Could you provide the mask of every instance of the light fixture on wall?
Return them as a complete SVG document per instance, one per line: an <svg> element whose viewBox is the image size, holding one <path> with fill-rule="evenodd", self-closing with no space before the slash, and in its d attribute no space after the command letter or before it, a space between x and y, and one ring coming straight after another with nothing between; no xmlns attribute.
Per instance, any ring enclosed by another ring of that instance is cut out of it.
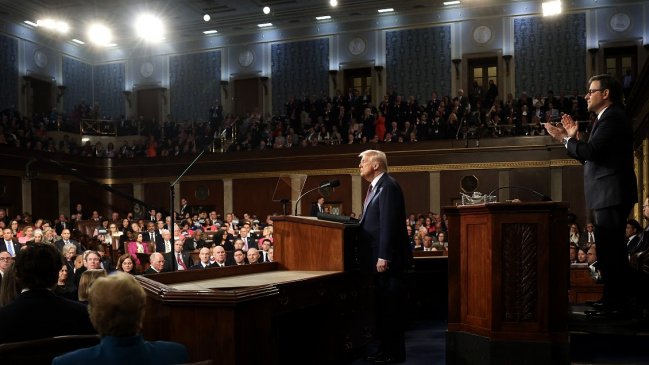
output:
<svg viewBox="0 0 649 365"><path fill-rule="evenodd" d="M510 62L512 58L512 55L502 55L504 62L505 60L506 72L506 76L510 76Z"/></svg>
<svg viewBox="0 0 649 365"><path fill-rule="evenodd" d="M384 68L383 66L378 65L373 67L377 75L379 87L380 86L382 85L382 72Z"/></svg>
<svg viewBox="0 0 649 365"><path fill-rule="evenodd" d="M337 78L338 70L329 70L329 72L328 72L331 78L334 88L335 89L337 89Z"/></svg>
<svg viewBox="0 0 649 365"><path fill-rule="evenodd" d="M67 86L62 85L58 85L57 87L58 91L57 98L57 103L59 103L61 98L64 94L67 87Z"/></svg>
<svg viewBox="0 0 649 365"><path fill-rule="evenodd" d="M456 79L459 80L460 78L460 72L459 67L462 61L461 59L452 59L452 61L455 67L456 75Z"/></svg>
<svg viewBox="0 0 649 365"><path fill-rule="evenodd" d="M128 90L122 91L125 98L128 103L129 109L130 109L132 105L130 97L131 97L132 92Z"/></svg>

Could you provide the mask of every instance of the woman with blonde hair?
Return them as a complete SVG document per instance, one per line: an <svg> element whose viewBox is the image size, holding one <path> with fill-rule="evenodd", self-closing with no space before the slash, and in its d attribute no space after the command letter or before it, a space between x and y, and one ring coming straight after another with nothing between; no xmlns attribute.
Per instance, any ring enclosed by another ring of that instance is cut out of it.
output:
<svg viewBox="0 0 649 365"><path fill-rule="evenodd" d="M89 269L82 273L79 283L78 290L78 300L83 303L87 303L88 299L88 291L94 282L96 280L101 277L105 277L107 275L105 270L101 269Z"/></svg>

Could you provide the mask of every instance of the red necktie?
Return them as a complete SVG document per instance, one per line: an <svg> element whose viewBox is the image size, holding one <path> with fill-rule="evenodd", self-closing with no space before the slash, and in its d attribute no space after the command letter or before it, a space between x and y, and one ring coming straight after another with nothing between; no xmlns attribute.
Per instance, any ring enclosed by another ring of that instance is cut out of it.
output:
<svg viewBox="0 0 649 365"><path fill-rule="evenodd" d="M371 183L368 189L364 203L364 207L365 209L370 199L371 194L373 189Z"/></svg>
<svg viewBox="0 0 649 365"><path fill-rule="evenodd" d="M185 270L187 270L187 268L184 262L183 261L181 253L177 253L177 260L179 265Z"/></svg>

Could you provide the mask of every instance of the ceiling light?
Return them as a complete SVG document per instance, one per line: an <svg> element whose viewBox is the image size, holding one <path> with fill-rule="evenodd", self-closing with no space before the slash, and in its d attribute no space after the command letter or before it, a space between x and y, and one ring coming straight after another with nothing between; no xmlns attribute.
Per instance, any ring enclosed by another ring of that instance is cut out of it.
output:
<svg viewBox="0 0 649 365"><path fill-rule="evenodd" d="M28 20L26 20L23 22L33 27L38 27L38 24Z"/></svg>
<svg viewBox="0 0 649 365"><path fill-rule="evenodd" d="M212 17L208 14L206 14L203 17L203 19L205 22L209 22L211 18Z"/></svg>
<svg viewBox="0 0 649 365"><path fill-rule="evenodd" d="M37 20L37 26L46 28L50 29L54 28L54 24L55 24L54 20L50 18L44 18L46 19L41 19Z"/></svg>
<svg viewBox="0 0 649 365"><path fill-rule="evenodd" d="M80 40L75 38L76 39L72 39L72 42L82 45L83 45L86 43Z"/></svg>
<svg viewBox="0 0 649 365"><path fill-rule="evenodd" d="M88 29L87 35L89 40L94 44L102 46L110 44L112 41L112 33L110 29L102 24L96 23L91 25Z"/></svg>
<svg viewBox="0 0 649 365"><path fill-rule="evenodd" d="M461 1L457 0L453 1L446 1L442 4L445 6L457 5L461 3Z"/></svg>
<svg viewBox="0 0 649 365"><path fill-rule="evenodd" d="M158 41L164 39L164 28L161 20L157 17L150 14L143 14L137 18L135 26L137 35L146 41Z"/></svg>
<svg viewBox="0 0 649 365"><path fill-rule="evenodd" d="M268 27L270 27L274 24L270 23L263 23L256 25L261 28Z"/></svg>
<svg viewBox="0 0 649 365"><path fill-rule="evenodd" d="M115 43L108 43L110 44L106 44L105 47L115 47L118 45Z"/></svg>
<svg viewBox="0 0 649 365"><path fill-rule="evenodd" d="M268 15L269 14L271 10L269 6L264 6L262 10L264 14Z"/></svg>
<svg viewBox="0 0 649 365"><path fill-rule="evenodd" d="M62 21L58 21L55 23L56 31L57 31L64 34L68 32L70 28L70 27L67 22Z"/></svg>
<svg viewBox="0 0 649 365"><path fill-rule="evenodd" d="M315 19L320 21L322 20L326 20L331 19L331 16L327 15L325 16L318 16L314 17L317 18Z"/></svg>
<svg viewBox="0 0 649 365"><path fill-rule="evenodd" d="M216 30L206 30L208 31L203 31L203 33L207 35L211 34L215 34L219 32Z"/></svg>
<svg viewBox="0 0 649 365"><path fill-rule="evenodd" d="M560 0L557 0L553 1L549 1L542 3L543 15L544 16L549 16L561 14L562 10L562 5Z"/></svg>
<svg viewBox="0 0 649 365"><path fill-rule="evenodd" d="M336 7L338 5L338 1L336 0L330 0L330 4L332 7Z"/></svg>
<svg viewBox="0 0 649 365"><path fill-rule="evenodd" d="M392 8L385 8L383 9L378 9L378 13L383 13L392 12L395 10Z"/></svg>

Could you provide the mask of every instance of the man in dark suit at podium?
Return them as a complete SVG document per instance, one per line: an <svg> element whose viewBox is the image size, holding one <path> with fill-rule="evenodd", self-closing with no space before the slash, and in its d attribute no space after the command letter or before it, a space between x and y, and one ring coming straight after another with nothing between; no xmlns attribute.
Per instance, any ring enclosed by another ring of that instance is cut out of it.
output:
<svg viewBox="0 0 649 365"><path fill-rule="evenodd" d="M606 74L590 77L589 88L585 96L589 111L598 114L588 141L580 140L578 134L578 124L568 115L562 115L562 126L556 126L546 123L545 127L551 136L563 143L569 155L584 164L584 185L587 207L592 210L595 228L595 239L604 287L602 300L594 304L595 310L585 312L595 317L627 317L630 304L628 259L625 242L625 228L627 219L632 207L638 201L637 188L633 157L633 133L631 124L624 110L622 87L619 81L612 76Z"/></svg>
<svg viewBox="0 0 649 365"><path fill-rule="evenodd" d="M376 320L378 342L378 352L367 356L367 360L379 364L404 362L406 357L405 348L403 315L405 310L403 302L404 295L403 270L411 261L411 252L406 227L405 203L402 191L396 180L387 174L388 165L385 153L374 150L367 150L360 154L361 160L359 166L361 177L371 183L363 205L363 213L360 221L361 235L361 244L364 245L363 253L371 253L368 261L364 266L371 273L375 283L375 294L377 307Z"/></svg>

